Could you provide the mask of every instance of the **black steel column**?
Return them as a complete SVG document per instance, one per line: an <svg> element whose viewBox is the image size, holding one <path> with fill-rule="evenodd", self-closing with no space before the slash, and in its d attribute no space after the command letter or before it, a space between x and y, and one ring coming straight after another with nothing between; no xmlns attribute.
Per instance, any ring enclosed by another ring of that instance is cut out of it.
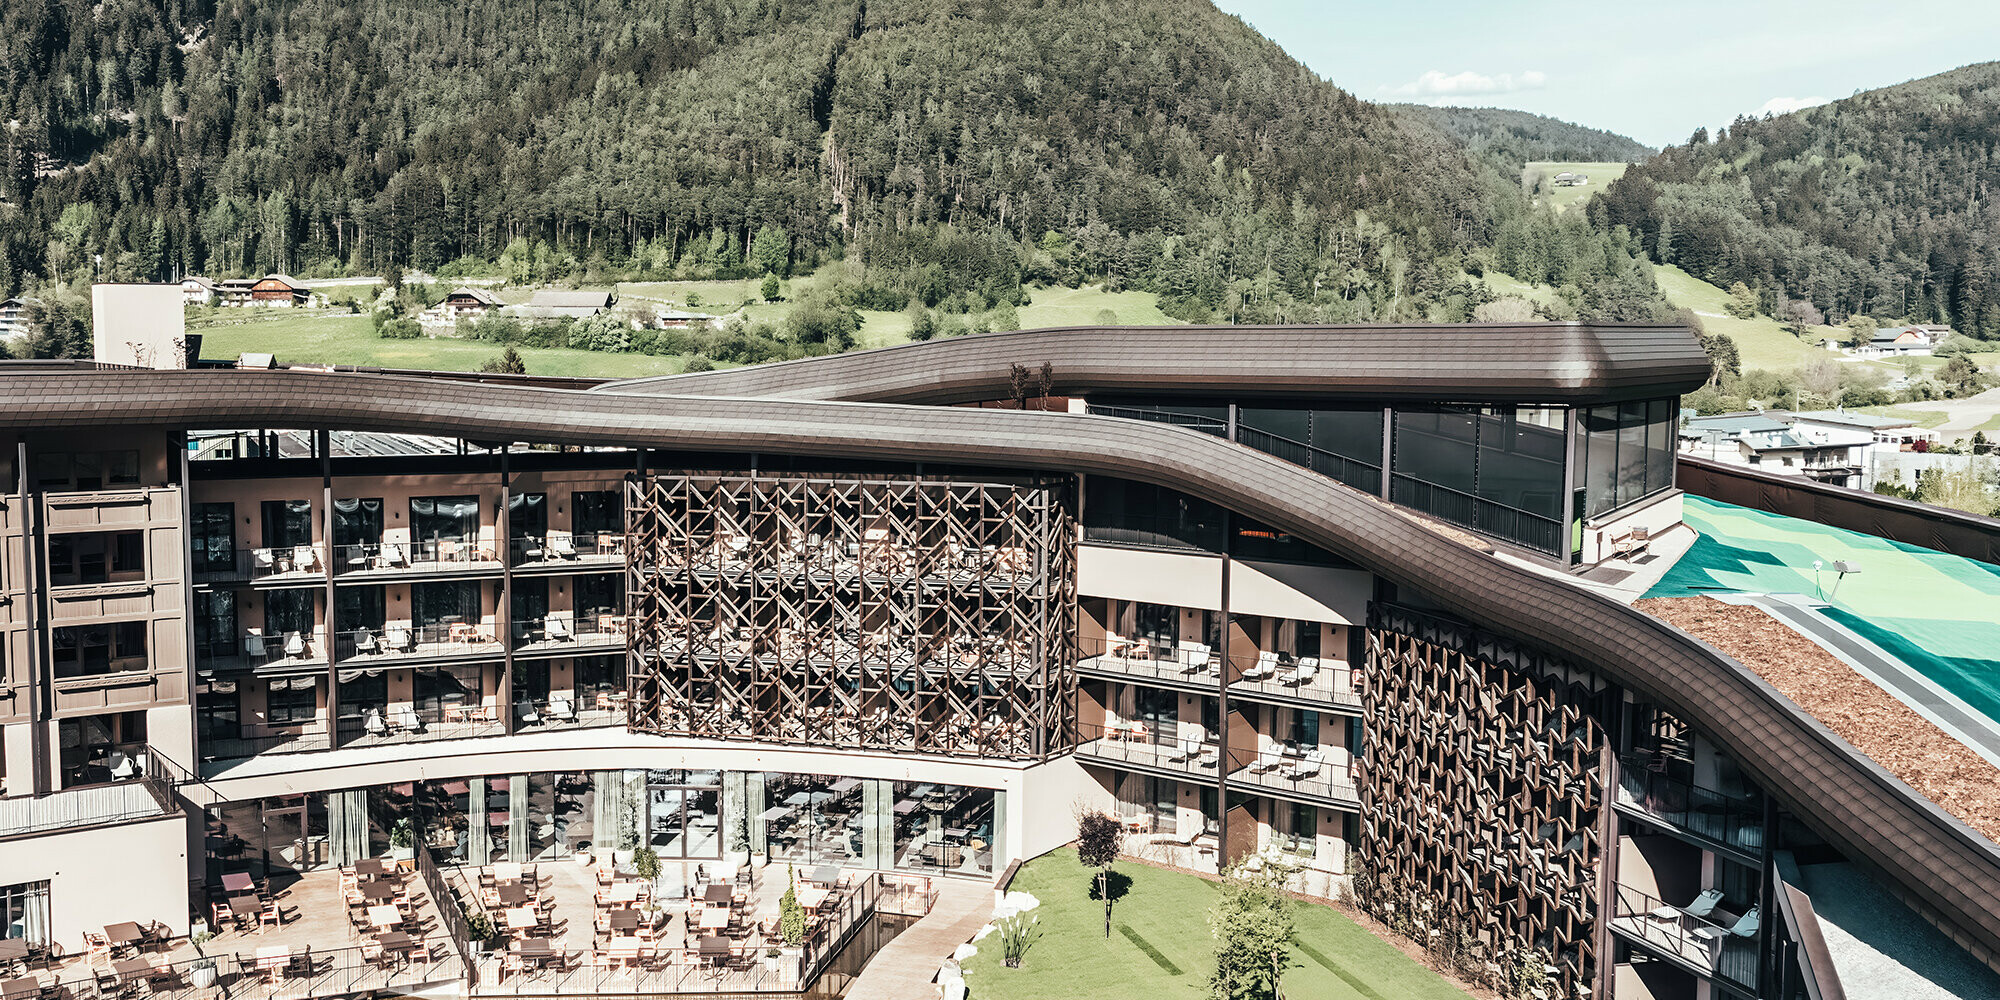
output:
<svg viewBox="0 0 2000 1000"><path fill-rule="evenodd" d="M1219 870L1228 864L1228 790L1230 712L1228 690L1231 665L1229 650L1230 627L1231 543L1233 528L1233 513L1225 507L1222 511L1223 536L1220 572L1218 658L1217 776L1218 804L1217 853Z"/></svg>

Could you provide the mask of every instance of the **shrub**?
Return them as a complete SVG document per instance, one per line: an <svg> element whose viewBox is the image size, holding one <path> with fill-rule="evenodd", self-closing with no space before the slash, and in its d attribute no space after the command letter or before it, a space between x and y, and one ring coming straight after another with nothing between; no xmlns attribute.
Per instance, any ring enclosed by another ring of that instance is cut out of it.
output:
<svg viewBox="0 0 2000 1000"><path fill-rule="evenodd" d="M379 329L380 336L385 339L416 339L422 336L421 326L414 320L407 317L397 317L383 321Z"/></svg>
<svg viewBox="0 0 2000 1000"><path fill-rule="evenodd" d="M1020 968L1027 949L1042 935L1037 917L1017 913L997 921L996 928L1001 939L1003 962L1006 968Z"/></svg>
<svg viewBox="0 0 2000 1000"><path fill-rule="evenodd" d="M806 912L797 899L795 874L792 865L787 865L787 887L780 900L780 933L783 940L789 945L798 945L804 940L806 929Z"/></svg>
<svg viewBox="0 0 2000 1000"><path fill-rule="evenodd" d="M714 363L704 354L697 353L690 356L684 366L684 372L705 372L714 370Z"/></svg>

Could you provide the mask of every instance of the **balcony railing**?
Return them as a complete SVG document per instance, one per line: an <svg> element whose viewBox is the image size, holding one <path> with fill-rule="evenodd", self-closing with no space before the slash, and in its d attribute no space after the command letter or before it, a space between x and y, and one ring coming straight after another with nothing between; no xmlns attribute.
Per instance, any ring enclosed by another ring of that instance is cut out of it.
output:
<svg viewBox="0 0 2000 1000"><path fill-rule="evenodd" d="M1562 521L1443 486L1395 473L1391 478L1391 501L1490 536L1514 542L1543 553L1558 555Z"/></svg>
<svg viewBox="0 0 2000 1000"><path fill-rule="evenodd" d="M464 539L444 538L342 545L332 547L331 561L336 576L373 575L453 571L483 568L499 569L497 550L492 536L483 535Z"/></svg>
<svg viewBox="0 0 2000 1000"><path fill-rule="evenodd" d="M142 744L119 749L108 758L109 782L69 788L43 795L0 798L0 840L36 835L61 830L140 821L164 815L173 805L173 781L164 775L162 768L151 763L156 751Z"/></svg>
<svg viewBox="0 0 2000 1000"><path fill-rule="evenodd" d="M1616 887L1612 928L1645 944L1651 949L1677 959L1694 968L1740 985L1755 986L1757 975L1757 925L1760 918L1755 908L1726 924L1688 910L1706 901L1715 914L1713 899L1678 906L1623 884Z"/></svg>
<svg viewBox="0 0 2000 1000"><path fill-rule="evenodd" d="M340 720L336 727L342 746L370 746L483 737L505 732L498 706L465 706L421 709L406 705L376 708ZM202 762L246 759L262 755L318 752L333 749L332 732L323 718L310 722L288 725L246 725L204 733L199 744ZM621 691L614 699L608 692L589 691L576 694L525 698L515 704L517 730L612 727L625 724L627 702Z"/></svg>
<svg viewBox="0 0 2000 1000"><path fill-rule="evenodd" d="M1711 841L1754 856L1763 854L1763 817L1762 802L1755 793L1732 795L1673 777L1651 757L1639 754L1621 754L1618 802L1655 819Z"/></svg>
<svg viewBox="0 0 2000 1000"><path fill-rule="evenodd" d="M239 548L218 560L199 550L195 553L192 577L196 584L295 581L302 584L324 579L326 565L320 546L305 545Z"/></svg>
<svg viewBox="0 0 2000 1000"><path fill-rule="evenodd" d="M1223 751L1200 725L1135 721L1109 724L1078 723L1078 742L1075 753L1080 757L1207 776L1213 776L1220 765Z"/></svg>
<svg viewBox="0 0 2000 1000"><path fill-rule="evenodd" d="M1260 751L1241 767L1230 772L1229 781L1232 787L1252 787L1297 797L1307 797L1356 804L1360 802L1358 764L1351 760L1343 764L1335 762L1327 749L1319 746L1303 747L1277 744Z"/></svg>
<svg viewBox="0 0 2000 1000"><path fill-rule="evenodd" d="M1166 641L1144 637L1130 639L1108 636L1080 640L1080 649L1086 668L1155 680L1202 684L1212 688L1225 664L1236 679L1229 684L1232 693L1300 699L1351 708L1361 706L1360 675L1343 661L1257 650L1222 658L1204 644Z"/></svg>
<svg viewBox="0 0 2000 1000"><path fill-rule="evenodd" d="M519 567L622 562L626 551L626 535L614 532L550 532L545 534L518 536L510 539L509 550L512 565Z"/></svg>
<svg viewBox="0 0 2000 1000"><path fill-rule="evenodd" d="M335 633L335 644L342 666L360 666L401 659L445 657L498 658L504 651L491 624L464 622L440 622L426 625L390 624Z"/></svg>
<svg viewBox="0 0 2000 1000"><path fill-rule="evenodd" d="M277 663L293 663L303 665L326 662L325 643L322 635L317 629L306 631L288 631L281 634L272 634L260 629L243 631L234 641L199 641L194 648L197 666L203 669L226 670L250 670Z"/></svg>
<svg viewBox="0 0 2000 1000"><path fill-rule="evenodd" d="M1312 470L1371 494L1378 494L1381 487L1381 469L1379 465L1353 459L1288 438L1239 424L1236 441L1247 446Z"/></svg>
<svg viewBox="0 0 2000 1000"><path fill-rule="evenodd" d="M261 755L320 751L331 749L331 733L323 721L293 725L245 725L212 729L201 737L198 743L201 761L244 759Z"/></svg>
<svg viewBox="0 0 2000 1000"><path fill-rule="evenodd" d="M626 616L618 613L586 610L582 612L554 614L512 623L516 651L577 650L604 647L623 647L627 635Z"/></svg>
<svg viewBox="0 0 2000 1000"><path fill-rule="evenodd" d="M142 995L167 1000L203 1000L218 995L234 1000L297 1000L301 998L364 996L379 992L402 993L414 987L464 981L466 966L452 942L443 936L416 940L408 950L387 953L363 947L323 949L308 947L291 949L297 954L263 956L215 950L207 958L147 965L119 972L115 967L86 970L84 979L64 983L72 1000L111 1000ZM195 963L212 961L216 977L213 987L193 986Z"/></svg>
<svg viewBox="0 0 2000 1000"><path fill-rule="evenodd" d="M1133 407L1099 404L1090 404L1088 408L1092 414L1164 423L1184 427L1215 436L1226 436L1228 429L1227 421L1210 415L1189 413L1146 407Z"/></svg>

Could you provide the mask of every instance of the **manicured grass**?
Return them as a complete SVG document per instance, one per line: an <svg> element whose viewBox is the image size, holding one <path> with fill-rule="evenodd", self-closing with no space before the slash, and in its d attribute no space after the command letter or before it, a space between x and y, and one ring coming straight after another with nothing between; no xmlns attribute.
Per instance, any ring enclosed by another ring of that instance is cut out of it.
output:
<svg viewBox="0 0 2000 1000"><path fill-rule="evenodd" d="M1074 289L1063 287L1034 287L1029 289L1031 304L1017 309L1023 329L1100 324L1102 312L1111 311L1118 325L1177 325L1181 322L1159 311L1156 294L1136 291L1108 292L1097 284Z"/></svg>
<svg viewBox="0 0 2000 1000"><path fill-rule="evenodd" d="M1725 307L1729 299L1725 290L1695 278L1676 266L1664 265L1654 269L1655 280L1672 305L1694 309L1699 314L1708 333L1727 334L1736 342L1744 369L1790 370L1810 360L1836 357L1817 345L1818 339L1833 332L1830 326L1813 327L1809 333L1810 341L1795 337L1775 319L1762 315L1746 320L1729 316Z"/></svg>
<svg viewBox="0 0 2000 1000"><path fill-rule="evenodd" d="M988 935L965 965L968 993L979 1000L1196 1000L1205 996L1214 948L1205 916L1220 892L1214 882L1124 861L1115 870L1131 879L1129 890L1114 906L1112 937L1104 937L1102 903L1088 897L1093 876L1078 863L1074 851L1065 848L1023 865L1011 887L1036 896L1042 936L1025 955L1022 969L1004 968L998 935ZM1467 994L1329 907L1300 903L1295 910L1298 939L1282 985L1286 996L1325 1000L1466 1000Z"/></svg>
<svg viewBox="0 0 2000 1000"><path fill-rule="evenodd" d="M1551 185L1555 175L1564 172L1588 174L1588 183L1584 186L1560 188L1550 187L1539 199L1560 211L1580 205L1624 174L1630 164L1619 162L1554 162L1539 161L1526 164L1523 174L1524 187L1527 178L1540 171Z"/></svg>
<svg viewBox="0 0 2000 1000"><path fill-rule="evenodd" d="M202 335L201 355L206 358L232 359L246 352L273 352L280 361L442 370L471 371L502 352L501 345L446 338L385 341L375 335L369 317L334 314L289 316L246 324L190 330ZM530 374L540 375L622 377L680 373L683 359L640 354L604 353L563 349L520 348Z"/></svg>
<svg viewBox="0 0 2000 1000"><path fill-rule="evenodd" d="M724 315L733 312L746 301L761 301L761 282L761 278L717 281L666 281L622 282L616 285L620 298L632 297L672 302L675 307ZM795 294L810 284L811 278L807 276L781 281L788 294ZM688 306L687 302L690 293L698 298L700 306Z"/></svg>

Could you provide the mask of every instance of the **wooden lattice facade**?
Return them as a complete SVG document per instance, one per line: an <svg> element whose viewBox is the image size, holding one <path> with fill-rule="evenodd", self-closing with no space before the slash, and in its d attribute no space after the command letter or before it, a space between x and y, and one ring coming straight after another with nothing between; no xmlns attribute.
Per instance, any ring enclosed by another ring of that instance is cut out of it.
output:
<svg viewBox="0 0 2000 1000"><path fill-rule="evenodd" d="M1367 729L1361 796L1361 853L1371 885L1357 887L1360 898L1386 920L1411 928L1419 940L1468 931L1456 944L1469 968L1496 970L1530 947L1543 950L1563 997L1593 985L1606 757L1606 694L1600 681L1559 661L1461 624L1396 606L1371 606L1363 706Z"/></svg>
<svg viewBox="0 0 2000 1000"><path fill-rule="evenodd" d="M665 735L807 744L827 748L923 752L1022 760L1045 760L1074 746L1076 678L1074 489L1069 479L984 484L928 478L837 478L765 473L675 473L628 481L631 729Z"/></svg>

